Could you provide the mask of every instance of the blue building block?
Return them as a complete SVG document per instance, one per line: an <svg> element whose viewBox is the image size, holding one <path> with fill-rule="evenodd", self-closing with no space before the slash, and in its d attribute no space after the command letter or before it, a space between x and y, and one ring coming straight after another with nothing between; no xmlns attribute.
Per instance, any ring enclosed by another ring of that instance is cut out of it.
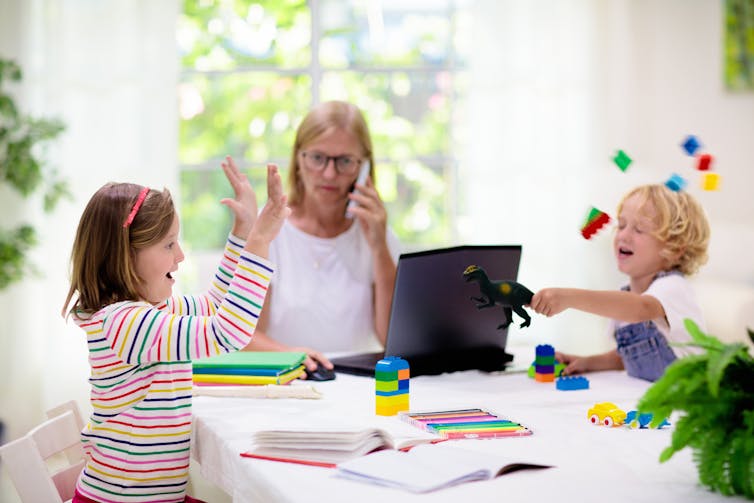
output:
<svg viewBox="0 0 754 503"><path fill-rule="evenodd" d="M587 378L583 376L562 376L557 379L556 384L556 388L559 390L576 390L589 389L589 382Z"/></svg>
<svg viewBox="0 0 754 503"><path fill-rule="evenodd" d="M650 413L639 414L637 410L632 410L627 413L625 424L632 428L647 429L653 419L653 415ZM657 427L658 430L670 424L666 417Z"/></svg>
<svg viewBox="0 0 754 503"><path fill-rule="evenodd" d="M697 138L693 135L688 135L684 141L681 145L686 152L689 156L693 156L697 150L701 147L701 144Z"/></svg>
<svg viewBox="0 0 754 503"><path fill-rule="evenodd" d="M687 184L686 180L677 174L673 173L669 179L664 183L668 188L676 192L683 190Z"/></svg>

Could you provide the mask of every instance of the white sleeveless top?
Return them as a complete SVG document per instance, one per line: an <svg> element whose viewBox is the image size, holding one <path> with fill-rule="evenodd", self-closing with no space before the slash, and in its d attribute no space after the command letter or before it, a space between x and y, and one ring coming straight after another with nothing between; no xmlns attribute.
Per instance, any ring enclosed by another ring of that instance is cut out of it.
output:
<svg viewBox="0 0 754 503"><path fill-rule="evenodd" d="M270 261L276 265L276 271L268 297L269 321L266 333L276 341L293 346L307 346L322 352L348 352L377 351L381 348L374 329L373 286L373 256L357 220L348 230L333 238L320 238L305 233L286 221L270 247ZM387 237L388 248L396 264L400 252L398 238L388 228Z"/></svg>

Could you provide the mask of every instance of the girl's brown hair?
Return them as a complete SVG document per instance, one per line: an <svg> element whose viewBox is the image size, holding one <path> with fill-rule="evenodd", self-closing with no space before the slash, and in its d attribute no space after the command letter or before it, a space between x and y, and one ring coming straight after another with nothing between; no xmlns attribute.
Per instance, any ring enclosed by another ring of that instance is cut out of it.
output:
<svg viewBox="0 0 754 503"><path fill-rule="evenodd" d="M701 206L691 195L684 191L673 191L663 185L654 184L636 187L623 197L618 207L618 215L621 211L624 203L629 197L636 195L640 199L640 208L650 202L654 208L656 229L653 235L665 245L661 254L667 261L671 269L677 269L685 275L694 274L708 259L707 251L710 237L710 227L706 216Z"/></svg>
<svg viewBox="0 0 754 503"><path fill-rule="evenodd" d="M371 165L370 174L373 182L375 181L374 170L373 148L367 123L360 109L354 105L343 101L328 101L314 107L306 116L298 127L292 152L288 176L288 200L291 207L300 204L304 197L300 174L299 152L328 132L338 129L348 132L356 137L361 145L362 151L361 157L369 160Z"/></svg>
<svg viewBox="0 0 754 503"><path fill-rule="evenodd" d="M71 258L71 285L63 309L63 316L70 312L78 316L91 314L110 304L122 301L139 299L138 288L140 281L135 272L134 263L134 253L159 241L169 232L175 216L175 210L169 190L149 190L129 226L123 226L144 186L126 183L108 183L94 194L82 214L73 244ZM75 297L75 301L71 307L71 301Z"/></svg>

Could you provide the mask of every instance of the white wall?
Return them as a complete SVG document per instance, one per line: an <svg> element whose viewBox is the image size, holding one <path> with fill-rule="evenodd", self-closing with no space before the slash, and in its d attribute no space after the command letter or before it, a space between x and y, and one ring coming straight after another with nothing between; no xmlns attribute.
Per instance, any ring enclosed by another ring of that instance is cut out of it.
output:
<svg viewBox="0 0 754 503"><path fill-rule="evenodd" d="M475 18L477 39L473 70L471 125L470 168L464 175L468 198L466 238L474 242L522 243L524 248L519 280L534 290L552 285L614 290L625 280L617 273L611 251L612 230L604 231L587 242L578 232L592 204L613 216L621 194L640 183L664 183L673 171L683 175L707 212L712 226L710 261L699 276L729 279L754 286L754 259L750 259L754 238L754 200L749 193L754 185L754 92L736 94L725 91L722 79L723 2L704 0L558 0L531 2L516 0L479 0ZM604 332L605 321L594 316L570 311L552 319L535 316L531 328L511 330L510 344L549 343L562 350L584 353L612 347ZM714 168L723 176L720 192L701 191L693 160L684 154L678 144L692 132L716 158ZM625 150L635 161L624 174L610 160L618 148Z"/></svg>

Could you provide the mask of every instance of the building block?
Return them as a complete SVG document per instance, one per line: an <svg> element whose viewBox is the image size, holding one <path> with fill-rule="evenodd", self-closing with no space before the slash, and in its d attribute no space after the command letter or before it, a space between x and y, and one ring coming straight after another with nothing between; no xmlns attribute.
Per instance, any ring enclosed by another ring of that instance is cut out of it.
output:
<svg viewBox="0 0 754 503"><path fill-rule="evenodd" d="M639 414L637 410L631 410L626 414L625 424L633 429L648 429L654 416L650 413ZM659 429L670 425L669 421L665 417L657 427Z"/></svg>
<svg viewBox="0 0 754 503"><path fill-rule="evenodd" d="M712 162L715 159L709 154L702 154L698 157L697 170L702 171L706 171L710 170Z"/></svg>
<svg viewBox="0 0 754 503"><path fill-rule="evenodd" d="M587 378L583 376L562 376L557 379L556 384L556 389L566 391L571 390L578 390L589 389L589 382Z"/></svg>
<svg viewBox="0 0 754 503"><path fill-rule="evenodd" d="M535 349L535 361L534 365L535 369L535 373L534 377L537 382L553 382L555 375L555 356L554 358L555 351L553 347L547 343L543 345L537 345Z"/></svg>
<svg viewBox="0 0 754 503"><path fill-rule="evenodd" d="M613 158L613 162L624 172L628 169L629 165L632 163L632 159L622 150L619 150Z"/></svg>
<svg viewBox="0 0 754 503"><path fill-rule="evenodd" d="M559 377L565 367L565 364L561 363L556 360L555 363L555 369L554 374ZM534 379L536 372L535 366L536 367L534 360L528 369L527 373L528 377Z"/></svg>
<svg viewBox="0 0 754 503"><path fill-rule="evenodd" d="M386 416L395 415L399 412L409 410L409 391L410 369L407 361L397 356L389 356L377 362L375 369L375 414Z"/></svg>
<svg viewBox="0 0 754 503"><path fill-rule="evenodd" d="M689 156L693 156L696 152L702 145L697 138L693 135L688 135L684 140L681 146L686 152Z"/></svg>
<svg viewBox="0 0 754 503"><path fill-rule="evenodd" d="M669 179L664 183L668 188L676 192L683 190L687 184L686 180L678 174L673 173Z"/></svg>
<svg viewBox="0 0 754 503"><path fill-rule="evenodd" d="M581 232L582 236L586 239L590 239L597 231L610 222L610 217L609 215L594 207L592 207L583 226L582 225Z"/></svg>
<svg viewBox="0 0 754 503"><path fill-rule="evenodd" d="M707 172L702 175L701 184L703 190L711 191L719 189L719 185L721 177L718 173L712 172Z"/></svg>

